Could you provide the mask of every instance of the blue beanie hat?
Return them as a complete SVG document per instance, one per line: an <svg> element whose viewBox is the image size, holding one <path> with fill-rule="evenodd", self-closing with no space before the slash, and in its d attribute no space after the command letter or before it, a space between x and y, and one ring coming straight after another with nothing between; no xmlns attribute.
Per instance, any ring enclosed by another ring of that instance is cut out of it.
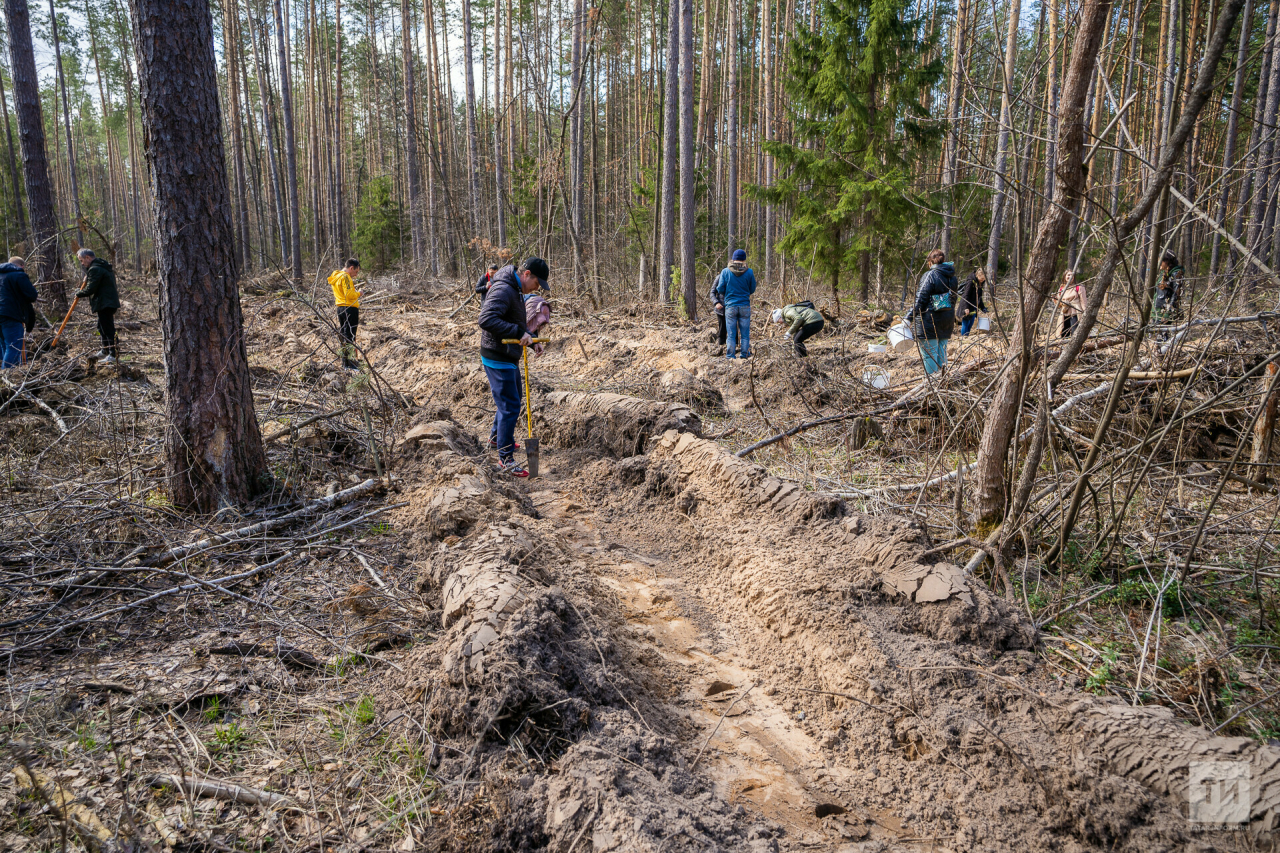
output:
<svg viewBox="0 0 1280 853"><path fill-rule="evenodd" d="M732 260L737 261L744 261L748 258L744 249L738 249L733 252L732 256Z"/></svg>

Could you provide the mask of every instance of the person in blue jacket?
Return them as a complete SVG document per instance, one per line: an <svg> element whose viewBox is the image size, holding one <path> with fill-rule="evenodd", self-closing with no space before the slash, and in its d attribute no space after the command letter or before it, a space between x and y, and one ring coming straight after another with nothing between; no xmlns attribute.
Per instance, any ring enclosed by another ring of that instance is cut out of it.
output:
<svg viewBox="0 0 1280 853"><path fill-rule="evenodd" d="M19 257L11 257L6 264L0 265L0 367L6 369L19 365L22 359L25 334L34 320L32 305L39 297L25 269L25 261Z"/></svg>
<svg viewBox="0 0 1280 853"><path fill-rule="evenodd" d="M745 359L751 357L750 344L751 298L756 289L756 281L753 271L746 266L746 250L738 249L733 252L731 262L722 272L715 288L715 293L724 306L727 335L725 354L727 359L735 359L735 350L740 346L740 356Z"/></svg>
<svg viewBox="0 0 1280 853"><path fill-rule="evenodd" d="M545 260L534 257L525 261L518 270L512 265L505 266L493 275L478 318L481 333L480 348L482 364L495 402L496 413L489 444L497 450L502 469L513 477L528 477L528 471L514 460L516 447L514 436L522 402L522 379L519 367L523 348L531 343L532 339L527 327L526 307L522 295L548 289L549 268ZM519 340L520 344L502 344L504 339Z"/></svg>

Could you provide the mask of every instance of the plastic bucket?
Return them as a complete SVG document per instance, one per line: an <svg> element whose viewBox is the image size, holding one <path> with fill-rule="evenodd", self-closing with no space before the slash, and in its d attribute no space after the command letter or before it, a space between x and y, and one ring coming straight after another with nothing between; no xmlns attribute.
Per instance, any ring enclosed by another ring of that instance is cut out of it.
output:
<svg viewBox="0 0 1280 853"><path fill-rule="evenodd" d="M863 371L863 382L874 389L884 389L889 387L891 378L889 372L882 369L874 368L868 368Z"/></svg>
<svg viewBox="0 0 1280 853"><path fill-rule="evenodd" d="M989 334L991 330L991 320L987 317L979 317L976 322L976 330L980 333L985 334Z"/></svg>
<svg viewBox="0 0 1280 853"><path fill-rule="evenodd" d="M868 351L871 353L886 353L889 349L887 345L881 344L868 344Z"/></svg>
<svg viewBox="0 0 1280 853"><path fill-rule="evenodd" d="M891 326L887 333L889 344L895 352L903 352L911 350L915 345L910 327L904 322Z"/></svg>

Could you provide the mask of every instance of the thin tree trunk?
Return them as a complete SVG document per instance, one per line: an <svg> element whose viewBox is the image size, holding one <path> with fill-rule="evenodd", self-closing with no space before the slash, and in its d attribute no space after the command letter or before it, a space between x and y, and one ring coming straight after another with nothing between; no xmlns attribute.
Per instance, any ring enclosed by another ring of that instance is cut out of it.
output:
<svg viewBox="0 0 1280 853"><path fill-rule="evenodd" d="M237 39L237 23L234 0L223 0L223 27L226 58L229 117L231 125L231 140L235 187L235 211L236 255L238 266L242 269L248 268L251 255L249 236L247 190L247 184L245 180L239 92L238 51L234 46Z"/></svg>
<svg viewBox="0 0 1280 853"><path fill-rule="evenodd" d="M693 0L681 0L680 48L680 208L681 230L681 285L686 317L691 322L697 321L697 286L695 268L697 204L696 200L695 143L693 31Z"/></svg>
<svg viewBox="0 0 1280 853"><path fill-rule="evenodd" d="M1237 64L1231 103L1228 114L1224 153L1222 162L1224 172L1230 171L1235 160L1240 113L1243 103L1253 6L1253 0L1247 0L1241 22L1237 54ZM1220 259L1220 233L1214 229L1211 239L1211 252L1209 276L1217 275ZM1231 182L1224 181L1219 203L1218 218L1225 222L1229 212Z"/></svg>
<svg viewBox="0 0 1280 853"><path fill-rule="evenodd" d="M5 10L15 105L33 246L34 264L42 294L50 296L59 311L65 310L67 302L61 254L58 249L59 229L46 153L38 77L36 73L26 0L5 0Z"/></svg>
<svg viewBox="0 0 1280 853"><path fill-rule="evenodd" d="M268 164L274 195L277 234L283 265L289 265L290 245L287 226L285 220L284 195L279 165L277 158L274 129L270 109L271 91L267 83L265 64L258 48L258 37L253 34L253 21L250 17L250 36L258 85L263 129L263 142L267 152ZM268 40L264 23L260 28L265 50Z"/></svg>
<svg viewBox="0 0 1280 853"><path fill-rule="evenodd" d="M959 122L961 113L960 102L962 97L961 80L961 56L964 51L967 13L970 0L959 0L954 24L951 51L950 75L946 116L946 131L943 172L944 218L941 239L941 248L950 258L955 200L952 196L956 180L956 163L959 145Z"/></svg>
<svg viewBox="0 0 1280 853"><path fill-rule="evenodd" d="M425 250L422 219L421 181L418 161L415 76L410 38L413 25L410 11L409 0L400 0L402 47L405 127L404 127L406 172L407 176L412 259L415 264L421 264L425 258Z"/></svg>
<svg viewBox="0 0 1280 853"><path fill-rule="evenodd" d="M14 199L14 206L18 221L18 227L19 239L25 240L27 236L26 219L23 200L20 188L20 181L6 97L3 80L3 75L0 75L0 116L4 121Z"/></svg>
<svg viewBox="0 0 1280 853"><path fill-rule="evenodd" d="M53 39L56 63L57 79L61 94L61 101L66 135L70 189L72 200L72 208L75 219L79 246L84 246L86 242L79 193L74 140L71 124L65 77L61 54L58 22L53 0L48 0L51 18L51 32Z"/></svg>
<svg viewBox="0 0 1280 853"><path fill-rule="evenodd" d="M344 174L342 129L347 122L343 102L343 31L341 14L342 10L341 0L335 0L335 98L334 179L335 189L334 208L335 230L334 238L339 258L343 260L348 253L348 245L344 198Z"/></svg>
<svg viewBox="0 0 1280 853"><path fill-rule="evenodd" d="M287 22L282 14L281 0L275 0L273 5L280 67L282 118L284 129L286 180L288 193L291 270L295 284L300 284L302 280L300 213L299 189L297 174L297 153L292 104L292 91L290 62L285 40Z"/></svg>
<svg viewBox="0 0 1280 853"><path fill-rule="evenodd" d="M243 329L222 135L210 8L205 0L133 0L131 5L150 172L155 193L154 215L160 285L160 309L166 372L166 449L169 498L177 505L208 512L249 501L262 489L266 460L255 414Z"/></svg>
<svg viewBox="0 0 1280 853"><path fill-rule="evenodd" d="M737 248L739 220L739 168L738 157L739 81L738 0L728 0L728 22L727 51L729 58L729 101L726 133L728 149L728 177L726 197L727 205L727 255Z"/></svg>
<svg viewBox="0 0 1280 853"><path fill-rule="evenodd" d="M466 122L466 131L468 139L468 164L471 222L474 237L481 236L481 226L480 213L482 205L480 181L479 149L476 118L476 104L474 79L473 38L470 0L462 0L463 28L463 53L465 70Z"/></svg>
<svg viewBox="0 0 1280 853"><path fill-rule="evenodd" d="M668 30L666 64L666 77L664 89L661 222L658 277L659 301L664 304L671 302L672 269L675 263L675 243L676 179L678 168L679 147L678 142L679 56L681 0L668 0Z"/></svg>
<svg viewBox="0 0 1280 853"><path fill-rule="evenodd" d="M1004 213L1006 202L1006 172L1012 121L1013 78L1017 52L1017 37L1021 8L1021 0L1011 0L1004 59L1000 120L994 175L992 217L987 246L986 273L988 282L995 282L1002 236ZM1086 90L1089 82L1087 77L1084 82ZM1088 93L1081 93L1082 99ZM1056 254L1053 259L1056 264Z"/></svg>

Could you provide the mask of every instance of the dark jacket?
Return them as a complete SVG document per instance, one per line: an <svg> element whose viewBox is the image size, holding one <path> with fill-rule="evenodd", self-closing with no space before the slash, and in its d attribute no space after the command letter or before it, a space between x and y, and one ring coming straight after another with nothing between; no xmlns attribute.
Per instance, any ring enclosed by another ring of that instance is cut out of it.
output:
<svg viewBox="0 0 1280 853"><path fill-rule="evenodd" d="M475 291L480 294L483 299L486 295L490 285L491 279L490 273L486 270L480 277L476 284Z"/></svg>
<svg viewBox="0 0 1280 853"><path fill-rule="evenodd" d="M709 296L714 307L714 313L719 316L724 316L724 297L717 293L720 281L720 277L718 275L709 292Z"/></svg>
<svg viewBox="0 0 1280 853"><path fill-rule="evenodd" d="M1176 266L1162 274L1161 283L1164 288L1157 288L1154 306L1158 309L1175 310L1178 306L1184 270L1183 266Z"/></svg>
<svg viewBox="0 0 1280 853"><path fill-rule="evenodd" d="M21 268L12 264L6 263L0 266L0 319L23 323L29 332L34 323L34 312L31 304L38 299L38 295L27 273Z"/></svg>
<svg viewBox="0 0 1280 853"><path fill-rule="evenodd" d="M522 297L520 285L514 266L509 265L494 273L479 314L478 323L482 331L480 346L482 356L495 360L518 364L523 350L518 344L505 345L500 342L505 339L518 339L527 333L526 308Z"/></svg>
<svg viewBox="0 0 1280 853"><path fill-rule="evenodd" d="M912 333L917 339L944 340L952 336L955 320L955 294L958 284L952 263L946 262L934 266L921 277L913 308L908 312L907 319L912 321Z"/></svg>
<svg viewBox="0 0 1280 853"><path fill-rule="evenodd" d="M961 291L959 303L956 310L957 316L962 318L975 311L987 311L984 299L984 285L974 273L966 282Z"/></svg>
<svg viewBox="0 0 1280 853"><path fill-rule="evenodd" d="M95 258L86 270L85 284L76 295L81 298L89 297L91 310L96 313L108 309L119 309L120 303L114 271L108 262L102 258Z"/></svg>

